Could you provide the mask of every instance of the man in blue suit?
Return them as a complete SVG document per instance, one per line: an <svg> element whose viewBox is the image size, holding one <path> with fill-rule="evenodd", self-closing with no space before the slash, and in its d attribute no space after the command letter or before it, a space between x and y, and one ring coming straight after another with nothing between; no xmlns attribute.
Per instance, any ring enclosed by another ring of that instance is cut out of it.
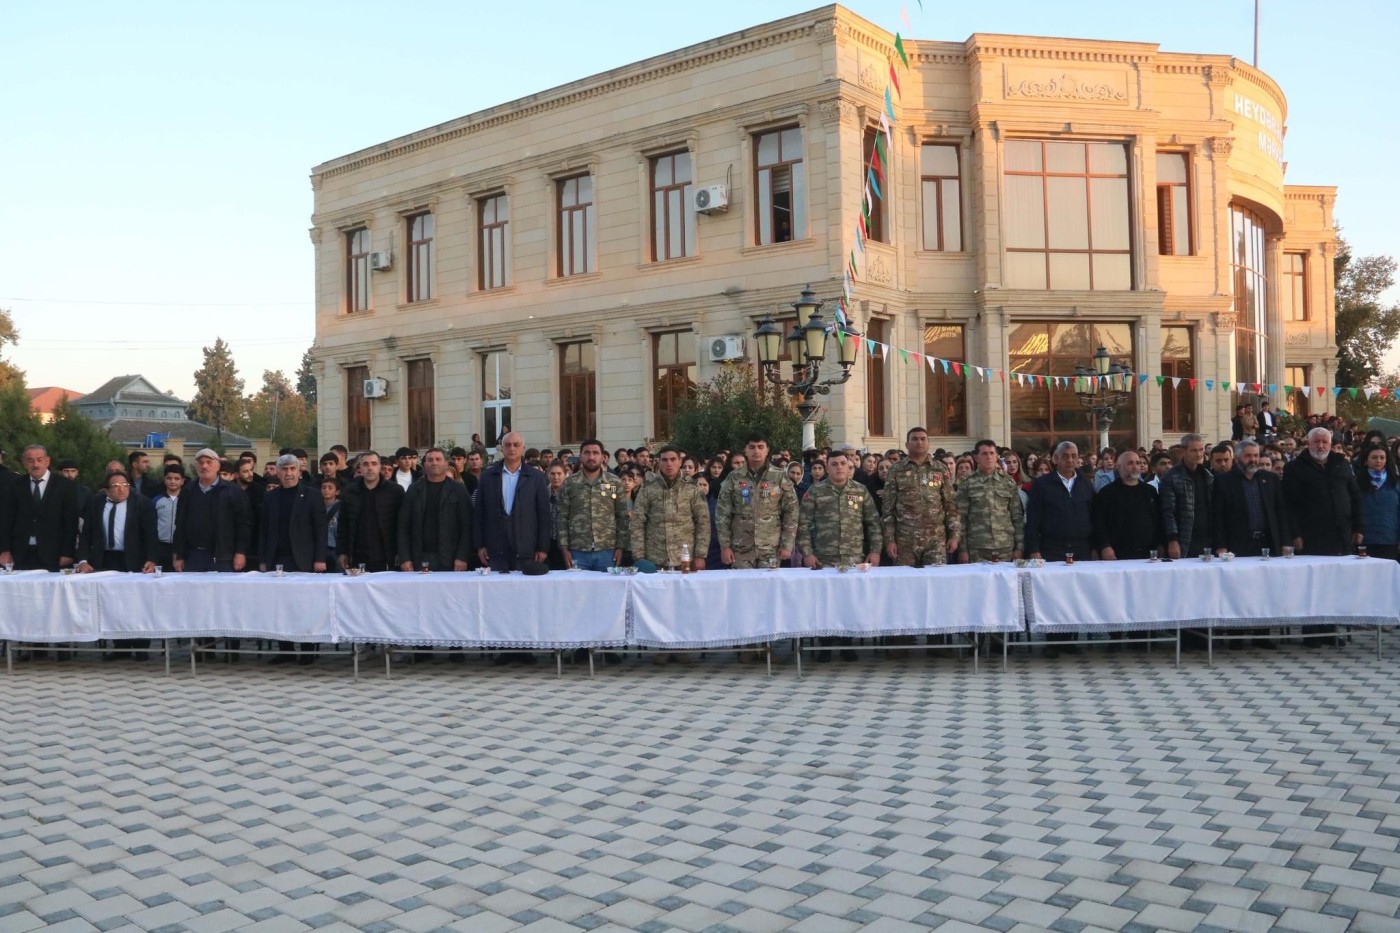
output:
<svg viewBox="0 0 1400 933"><path fill-rule="evenodd" d="M478 545L478 559L494 571L520 570L528 562L545 562L552 532L547 477L542 471L523 462L524 442L520 433L510 432L498 444L504 460L492 464L483 471L473 511L473 539Z"/></svg>

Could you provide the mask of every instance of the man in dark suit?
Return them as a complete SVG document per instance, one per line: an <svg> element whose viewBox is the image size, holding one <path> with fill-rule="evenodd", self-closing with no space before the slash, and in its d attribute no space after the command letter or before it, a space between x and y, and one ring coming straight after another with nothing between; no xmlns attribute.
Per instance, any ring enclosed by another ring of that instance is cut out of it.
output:
<svg viewBox="0 0 1400 933"><path fill-rule="evenodd" d="M446 453L440 448L431 448L424 457L424 476L413 483L405 494L398 515L397 542L399 567L405 571L421 570L426 565L431 571L466 571L472 547L472 520L470 496L464 485L449 481Z"/></svg>
<svg viewBox="0 0 1400 933"><path fill-rule="evenodd" d="M203 448L196 455L196 482L185 486L185 491L177 503L176 522L172 545L174 569L178 572L235 572L244 570L249 547L250 525L246 498L236 484L223 482L218 475L220 456L210 448Z"/></svg>
<svg viewBox="0 0 1400 933"><path fill-rule="evenodd" d="M522 436L514 431L502 438L499 449L504 460L492 464L483 471L473 514L473 537L478 547L478 559L495 571L518 570L527 562L545 562L551 533L548 481L543 471L523 463L524 445Z"/></svg>
<svg viewBox="0 0 1400 933"><path fill-rule="evenodd" d="M1359 488L1350 464L1345 457L1332 451L1332 438L1329 429L1318 427L1309 431L1306 440L1308 450L1285 467L1282 490L1294 546L1300 554L1338 556L1352 553L1355 545L1363 540L1364 518Z"/></svg>
<svg viewBox="0 0 1400 933"><path fill-rule="evenodd" d="M264 496L260 526L262 539L259 544L260 570L265 571L281 565L285 572L325 572L327 564L327 544L325 512L318 489L302 483L302 472L299 457L290 453L278 457L277 464L279 487ZM309 664L314 661L315 643L302 643L299 664ZM283 641L278 644L286 654L274 658L272 663L286 663L292 660L293 642Z"/></svg>
<svg viewBox="0 0 1400 933"><path fill-rule="evenodd" d="M157 518L155 504L144 496L132 494L133 485L125 471L112 471L107 474L104 487L86 503L79 540L77 570L81 573L104 571L150 573L154 571L159 544L156 524ZM134 660L145 660L149 639L117 639L114 644L117 651L130 651Z"/></svg>
<svg viewBox="0 0 1400 933"><path fill-rule="evenodd" d="M147 473L149 469L149 456L143 450L136 450L128 454L128 463L127 470L131 483L131 493L149 499L153 499L162 493L162 484L148 477Z"/></svg>
<svg viewBox="0 0 1400 933"><path fill-rule="evenodd" d="M1239 556L1260 556L1264 548L1277 556L1290 538L1279 496L1280 480L1271 471L1258 469L1259 443L1248 438L1237 444L1234 467L1230 471L1216 476L1211 497L1211 535L1217 555L1229 552ZM1277 644L1267 638L1267 629L1240 630L1240 634L1253 634L1255 647L1275 649ZM1231 649L1243 648L1243 641L1231 641Z"/></svg>
<svg viewBox="0 0 1400 933"><path fill-rule="evenodd" d="M1031 485L1026 513L1025 550L1031 557L1049 560L1063 560L1068 552L1081 559L1092 559L1091 550L1092 524L1091 508L1094 495L1091 483L1080 476L1077 469L1079 458L1077 446L1070 442L1063 442L1056 447L1052 457L1055 470L1034 480Z"/></svg>
<svg viewBox="0 0 1400 933"><path fill-rule="evenodd" d="M43 445L30 445L22 451L21 460L26 473L11 481L5 497L8 505L0 525L0 563L13 563L18 570L39 569L54 572L73 565L76 553L79 521L79 507L76 484L50 469L51 459Z"/></svg>
<svg viewBox="0 0 1400 933"><path fill-rule="evenodd" d="M343 490L337 541L338 564L343 569L363 565L367 572L381 572L396 567L398 554L398 521L405 494L399 484L383 480L380 473L381 461L377 451L367 451L358 458L359 477L350 482Z"/></svg>
<svg viewBox="0 0 1400 933"><path fill-rule="evenodd" d="M1043 558L1047 560L1064 560L1069 553L1082 560L1095 558L1091 551L1093 488L1091 479L1081 476L1078 470L1079 456L1076 444L1066 441L1056 447L1052 457L1055 470L1034 480L1031 484L1026 512L1025 550L1031 558ZM1073 634L1047 635L1046 657L1058 656L1058 647L1053 643L1072 640Z"/></svg>

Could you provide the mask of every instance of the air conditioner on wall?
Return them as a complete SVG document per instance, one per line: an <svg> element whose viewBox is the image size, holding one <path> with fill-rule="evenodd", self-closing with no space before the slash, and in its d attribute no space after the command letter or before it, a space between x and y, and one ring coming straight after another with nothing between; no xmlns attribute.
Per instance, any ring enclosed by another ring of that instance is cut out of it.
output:
<svg viewBox="0 0 1400 933"><path fill-rule="evenodd" d="M387 396L387 380L377 377L364 380L363 385L363 397L366 399L380 399Z"/></svg>
<svg viewBox="0 0 1400 933"><path fill-rule="evenodd" d="M370 268L374 271L382 271L389 270L392 266L392 253L389 251L374 251L369 254Z"/></svg>
<svg viewBox="0 0 1400 933"><path fill-rule="evenodd" d="M694 189L692 196L692 204L695 212L707 214L717 212L726 211L728 207L728 198L726 185L713 185Z"/></svg>
<svg viewBox="0 0 1400 933"><path fill-rule="evenodd" d="M730 335L711 338L709 345L709 358L711 362L721 362L741 360L745 358L745 346L743 337Z"/></svg>

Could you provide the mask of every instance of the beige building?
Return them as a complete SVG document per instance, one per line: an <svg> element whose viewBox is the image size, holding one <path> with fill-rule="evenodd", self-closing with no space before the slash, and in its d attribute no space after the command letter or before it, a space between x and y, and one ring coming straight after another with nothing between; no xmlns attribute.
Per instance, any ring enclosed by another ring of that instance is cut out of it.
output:
<svg viewBox="0 0 1400 933"><path fill-rule="evenodd" d="M595 433L612 447L665 436L676 401L723 366L754 364L753 330L766 314L780 319L807 284L823 299L839 295L893 53L893 35L838 6L824 7L590 77L328 161L312 170L321 438L358 449L496 437L507 424L536 446L571 444ZM909 41L890 150L861 276L853 290L855 327L894 348L1020 373L1068 375L1101 345L1132 372L1169 377L1143 383L1114 423L1114 438L1144 443L1191 429L1226 437L1237 396L1203 382L1256 383L1280 405L1284 385L1333 386L1333 188L1284 185L1285 96L1269 76L1228 56L1160 52L1154 44L975 34L964 42ZM891 447L916 423L958 449L984 435L1032 448L1093 435L1070 389L945 375L895 354L862 357L851 381L822 398L837 441Z"/></svg>

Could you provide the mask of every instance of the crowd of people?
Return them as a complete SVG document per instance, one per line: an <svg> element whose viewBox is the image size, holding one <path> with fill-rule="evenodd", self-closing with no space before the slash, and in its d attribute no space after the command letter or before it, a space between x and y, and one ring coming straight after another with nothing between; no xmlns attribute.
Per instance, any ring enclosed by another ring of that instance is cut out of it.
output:
<svg viewBox="0 0 1400 933"><path fill-rule="evenodd" d="M988 439L961 453L934 448L921 426L907 431L905 447L879 453L838 446L791 455L755 433L739 450L700 454L676 446L607 449L598 438L561 450L527 448L517 431L502 436L493 461L477 435L468 448L351 452L339 444L319 458L314 476L305 450L285 449L260 470L253 451L229 461L208 447L195 453L192 476L178 454L168 452L156 479L145 451L108 464L98 490L85 488L72 461L53 463L42 445L22 450L22 474L0 465L0 564L19 569L152 573L158 566L178 572L459 572L485 567L497 572L604 571L616 566L694 570L894 564L917 567L1030 558L1100 560L1177 559L1204 553L1336 555L1362 553L1395 560L1400 539L1400 498L1395 441L1317 417L1303 438L1275 433L1275 420L1241 411L1233 440L1208 445L1202 435L1186 434L1177 444L1082 453L1072 441L1026 456ZM315 646L283 643L281 660L312 661Z"/></svg>

